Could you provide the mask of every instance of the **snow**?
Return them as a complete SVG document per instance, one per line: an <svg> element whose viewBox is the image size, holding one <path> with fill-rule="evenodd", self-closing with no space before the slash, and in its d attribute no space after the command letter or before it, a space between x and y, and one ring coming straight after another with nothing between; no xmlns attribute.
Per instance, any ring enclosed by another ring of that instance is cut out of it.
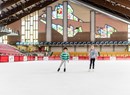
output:
<svg viewBox="0 0 130 95"><path fill-rule="evenodd" d="M89 61L70 61L67 65L67 72L63 73L63 67L60 72L57 72L57 68L59 67L60 63L60 61L37 61L33 62L29 61L31 62L27 62L3 63L5 64L0 63L0 95L130 95L130 62L128 61L96 61L96 67L94 72L88 72L89 65Z"/></svg>

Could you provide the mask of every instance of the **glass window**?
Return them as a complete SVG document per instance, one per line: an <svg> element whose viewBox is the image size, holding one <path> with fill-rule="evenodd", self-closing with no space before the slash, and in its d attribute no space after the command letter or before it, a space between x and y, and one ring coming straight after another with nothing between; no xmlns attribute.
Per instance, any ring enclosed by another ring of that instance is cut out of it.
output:
<svg viewBox="0 0 130 95"><path fill-rule="evenodd" d="M130 33L128 33L128 37L130 38Z"/></svg>
<svg viewBox="0 0 130 95"><path fill-rule="evenodd" d="M61 34L63 35L63 27L61 25L57 25L57 31Z"/></svg>
<svg viewBox="0 0 130 95"><path fill-rule="evenodd" d="M36 39L38 39L38 33L37 32L39 31L36 31Z"/></svg>
<svg viewBox="0 0 130 95"><path fill-rule="evenodd" d="M23 18L22 23L22 25L25 25L25 20Z"/></svg>
<svg viewBox="0 0 130 95"><path fill-rule="evenodd" d="M38 21L34 22L36 23L36 25L35 29L38 29Z"/></svg>
<svg viewBox="0 0 130 95"><path fill-rule="evenodd" d="M128 29L130 29L130 25L128 25Z"/></svg>
<svg viewBox="0 0 130 95"><path fill-rule="evenodd" d="M36 20L38 20L38 11L36 11Z"/></svg>
<svg viewBox="0 0 130 95"><path fill-rule="evenodd" d="M8 43L7 38L7 36L3 36L2 39L2 43L7 44Z"/></svg>
<svg viewBox="0 0 130 95"><path fill-rule="evenodd" d="M56 6L55 6L54 10L52 12L52 19L63 19L63 6L64 5L60 4ZM77 17L74 15L74 11L72 7L70 6L72 5L68 5L68 19L75 21L82 22L82 20L81 20ZM79 27L75 29L70 27L68 27L68 37L73 37L79 32L83 32L82 29L82 27ZM59 25L57 25L53 23L52 26L52 28L56 30L58 32L63 35L63 26ZM46 24L46 14L45 13L47 12L44 12L40 17L40 21L45 24Z"/></svg>
<svg viewBox="0 0 130 95"><path fill-rule="evenodd" d="M26 34L22 36L24 37L21 38L22 41L29 42L29 41L33 42L34 40L32 39L36 38L37 35L38 37L38 11L37 11L27 16L25 16L22 20L21 18L22 22L24 18L25 22L25 24L24 25L20 24L22 25L21 32L22 30L22 34ZM36 41L38 41L37 39Z"/></svg>
<svg viewBox="0 0 130 95"><path fill-rule="evenodd" d="M33 26L31 26L30 29L30 33L33 34Z"/></svg>
<svg viewBox="0 0 130 95"><path fill-rule="evenodd" d="M130 29L128 29L128 32L130 32Z"/></svg>
<svg viewBox="0 0 130 95"><path fill-rule="evenodd" d="M33 17L31 17L30 21L31 23L29 24L33 25Z"/></svg>
<svg viewBox="0 0 130 95"><path fill-rule="evenodd" d="M25 26L22 26L22 33L20 34L25 34Z"/></svg>

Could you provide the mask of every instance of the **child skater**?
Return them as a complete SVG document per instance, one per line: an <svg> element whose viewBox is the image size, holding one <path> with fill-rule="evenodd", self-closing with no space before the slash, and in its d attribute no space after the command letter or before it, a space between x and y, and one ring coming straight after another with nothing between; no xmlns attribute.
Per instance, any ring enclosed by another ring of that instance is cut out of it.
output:
<svg viewBox="0 0 130 95"><path fill-rule="evenodd" d="M89 73L92 67L93 70L94 72L95 65L95 61L98 55L98 53L95 49L93 45L92 44L89 54L90 60Z"/></svg>
<svg viewBox="0 0 130 95"><path fill-rule="evenodd" d="M59 72L62 65L64 64L64 72L66 72L66 63L69 62L69 56L68 49L65 47L63 50L63 51L60 56L61 60L61 63L57 71Z"/></svg>

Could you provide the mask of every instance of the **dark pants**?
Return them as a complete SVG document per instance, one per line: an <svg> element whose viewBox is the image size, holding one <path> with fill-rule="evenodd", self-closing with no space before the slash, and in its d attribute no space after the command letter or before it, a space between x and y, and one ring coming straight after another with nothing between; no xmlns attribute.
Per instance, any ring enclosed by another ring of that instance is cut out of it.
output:
<svg viewBox="0 0 130 95"><path fill-rule="evenodd" d="M94 70L95 65L95 58L91 58L90 60L90 64L89 69L91 69L92 65Z"/></svg>

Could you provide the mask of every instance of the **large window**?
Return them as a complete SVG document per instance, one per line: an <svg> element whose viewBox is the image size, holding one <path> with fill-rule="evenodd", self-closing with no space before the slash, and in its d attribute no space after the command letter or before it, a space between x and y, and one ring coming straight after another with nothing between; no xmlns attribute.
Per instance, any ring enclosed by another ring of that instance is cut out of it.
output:
<svg viewBox="0 0 130 95"><path fill-rule="evenodd" d="M21 21L21 36L22 34L21 38L21 42L34 42L32 43L38 42L38 11L35 12L29 15L22 18Z"/></svg>
<svg viewBox="0 0 130 95"><path fill-rule="evenodd" d="M52 13L52 20L55 19L61 19L62 21L63 17L63 6L64 5L60 4L56 6L55 7L55 8L53 12ZM82 27L81 26L74 28L74 26L70 25L68 27L68 37L74 37L78 32L82 32ZM81 20L73 14L74 12L74 11L70 5L68 5L68 20L71 20L79 22L84 22ZM63 26L56 24L52 24L52 28L58 32L62 35L63 35ZM46 19L46 14L45 13L41 15L41 17L40 21L44 23L45 24L46 24L46 20L45 17Z"/></svg>
<svg viewBox="0 0 130 95"><path fill-rule="evenodd" d="M9 43L8 42L6 34L5 36L0 37L0 42L5 44Z"/></svg>
<svg viewBox="0 0 130 95"><path fill-rule="evenodd" d="M113 34L113 33L118 31L113 27L109 25L106 24L104 27L98 27L97 31L96 32L96 36L95 34L96 38L110 38L111 34Z"/></svg>

